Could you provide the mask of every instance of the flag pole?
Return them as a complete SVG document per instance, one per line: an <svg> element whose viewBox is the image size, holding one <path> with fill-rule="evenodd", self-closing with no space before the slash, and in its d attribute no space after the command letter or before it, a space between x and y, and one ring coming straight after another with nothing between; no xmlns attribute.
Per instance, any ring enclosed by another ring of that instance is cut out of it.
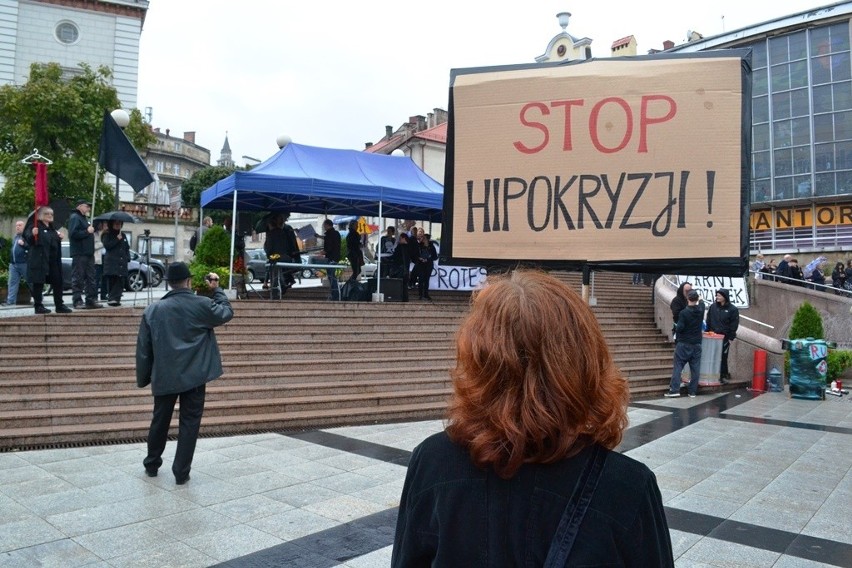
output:
<svg viewBox="0 0 852 568"><path fill-rule="evenodd" d="M89 221L91 222L94 216L96 199L98 178L99 170L99 165L96 160L95 165L94 179L93 190L92 205L90 209L90 216Z"/></svg>

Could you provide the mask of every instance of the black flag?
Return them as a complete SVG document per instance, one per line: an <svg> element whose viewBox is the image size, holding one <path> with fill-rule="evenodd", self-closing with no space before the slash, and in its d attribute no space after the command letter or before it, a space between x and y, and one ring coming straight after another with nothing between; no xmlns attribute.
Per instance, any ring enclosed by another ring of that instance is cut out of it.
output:
<svg viewBox="0 0 852 568"><path fill-rule="evenodd" d="M153 182L154 178L128 138L109 113L105 111L99 149L99 164L109 172L127 183L138 193Z"/></svg>

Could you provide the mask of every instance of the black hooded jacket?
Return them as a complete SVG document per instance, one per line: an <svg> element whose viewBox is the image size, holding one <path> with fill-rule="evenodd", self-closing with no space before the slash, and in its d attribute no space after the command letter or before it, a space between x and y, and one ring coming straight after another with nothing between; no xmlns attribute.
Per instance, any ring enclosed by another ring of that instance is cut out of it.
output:
<svg viewBox="0 0 852 568"><path fill-rule="evenodd" d="M688 306L688 302L683 293L684 288L687 283L683 282L679 287L675 296L672 300L670 304L673 320L673 324L677 324L680 312Z"/></svg>
<svg viewBox="0 0 852 568"><path fill-rule="evenodd" d="M725 336L726 339L731 340L735 338L739 323L739 313L737 308L730 303L730 295L728 289L718 289L717 293L722 295L725 300L724 305L714 302L708 310L707 323L708 330Z"/></svg>

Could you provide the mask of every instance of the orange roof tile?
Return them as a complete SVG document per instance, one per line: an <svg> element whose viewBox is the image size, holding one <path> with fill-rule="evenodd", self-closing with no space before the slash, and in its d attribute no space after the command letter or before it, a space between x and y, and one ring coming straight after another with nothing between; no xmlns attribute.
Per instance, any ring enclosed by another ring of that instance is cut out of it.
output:
<svg viewBox="0 0 852 568"><path fill-rule="evenodd" d="M617 40L612 43L611 49L614 49L618 47L621 47L630 43L631 39L633 39L634 35L631 35Z"/></svg>
<svg viewBox="0 0 852 568"><path fill-rule="evenodd" d="M416 137L439 142L446 143L447 137L447 129L448 123L444 122L433 127L414 134L414 137Z"/></svg>

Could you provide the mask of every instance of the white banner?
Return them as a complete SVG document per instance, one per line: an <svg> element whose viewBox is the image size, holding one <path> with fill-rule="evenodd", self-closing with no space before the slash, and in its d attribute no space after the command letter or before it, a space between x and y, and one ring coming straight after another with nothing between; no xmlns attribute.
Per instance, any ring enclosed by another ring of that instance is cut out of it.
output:
<svg viewBox="0 0 852 568"><path fill-rule="evenodd" d="M694 290L698 291L702 300L708 305L715 301L715 295L717 290L721 288L728 289L730 294L730 302L739 309L744 309L749 307L749 298L745 279L740 277L695 276L691 276L677 275L676 279L678 286L685 282L690 282Z"/></svg>

